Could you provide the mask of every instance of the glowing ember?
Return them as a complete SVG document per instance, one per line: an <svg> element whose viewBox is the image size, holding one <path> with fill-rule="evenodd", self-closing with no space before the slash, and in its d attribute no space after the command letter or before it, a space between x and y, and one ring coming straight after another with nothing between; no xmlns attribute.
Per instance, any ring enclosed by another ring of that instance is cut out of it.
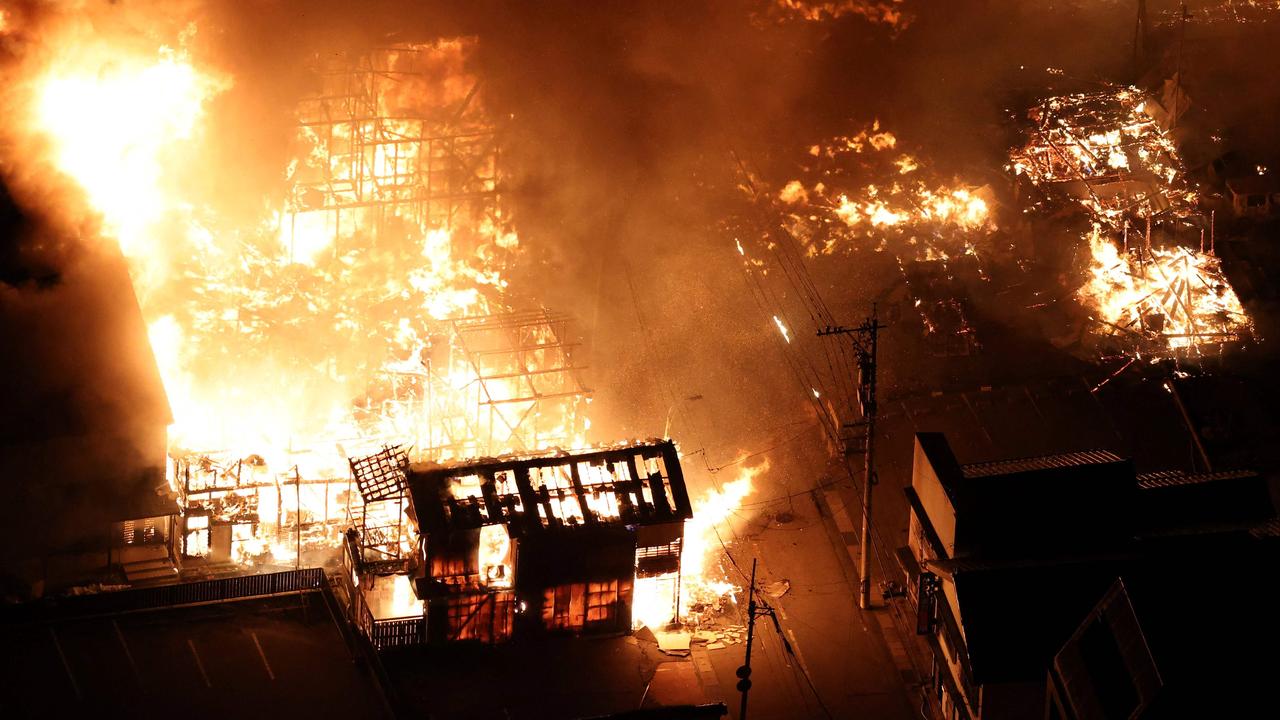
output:
<svg viewBox="0 0 1280 720"><path fill-rule="evenodd" d="M1091 252L1090 279L1080 291L1081 300L1096 312L1104 333L1157 343L1154 351L1191 348L1237 340L1250 331L1251 322L1234 291L1222 276L1219 260L1212 255L1180 247L1150 250L1149 256L1144 258L1135 253L1124 253L1096 227L1088 239Z"/></svg>
<svg viewBox="0 0 1280 720"><path fill-rule="evenodd" d="M779 317L775 315L773 318L774 323L785 341L789 344L791 343L791 337L788 329Z"/></svg>
<svg viewBox="0 0 1280 720"><path fill-rule="evenodd" d="M878 121L851 136L841 136L809 149L814 166L808 170L808 181L791 180L775 196L789 216L788 230L803 244L810 256L869 249L892 252L905 259L941 259L963 254L975 254L976 242L994 231L989 190L962 184L949 186L931 175L913 155L894 153L900 141L892 133L881 128Z"/></svg>
<svg viewBox="0 0 1280 720"><path fill-rule="evenodd" d="M1116 87L1101 91L1049 98L1028 112L1034 126L1025 144L1011 153L1008 169L1049 193L1078 203L1089 212L1094 220L1120 229L1128 220L1166 215L1182 217L1192 213L1197 196L1187 183L1182 159L1162 123L1169 121L1169 112L1159 102L1134 88Z"/></svg>

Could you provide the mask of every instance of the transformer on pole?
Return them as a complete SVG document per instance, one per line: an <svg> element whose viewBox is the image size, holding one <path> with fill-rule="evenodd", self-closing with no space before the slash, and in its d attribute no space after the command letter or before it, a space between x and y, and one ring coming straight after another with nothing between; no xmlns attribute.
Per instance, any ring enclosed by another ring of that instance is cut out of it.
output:
<svg viewBox="0 0 1280 720"><path fill-rule="evenodd" d="M878 323L876 307L873 303L871 316L855 327L829 326L818 331L818 336L845 335L851 338L857 363L855 380L857 394L855 400L863 420L858 423L849 423L844 427L864 429L862 452L864 456L862 524L860 538L859 579L859 607L867 610L870 606L870 537L872 518L872 490L877 481L874 465L874 454L876 407L876 374L878 330L888 327ZM858 451L846 448L846 457Z"/></svg>

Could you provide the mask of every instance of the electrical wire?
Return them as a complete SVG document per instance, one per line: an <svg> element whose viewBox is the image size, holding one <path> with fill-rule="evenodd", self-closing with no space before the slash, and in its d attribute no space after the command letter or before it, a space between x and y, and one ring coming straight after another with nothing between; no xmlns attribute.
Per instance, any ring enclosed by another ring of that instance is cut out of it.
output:
<svg viewBox="0 0 1280 720"><path fill-rule="evenodd" d="M819 322L826 326L836 325L797 251L798 241L775 220L768 225L777 229L769 235L782 242L775 243L780 250L773 253L784 276L801 298L807 300L806 308L817 329L823 329ZM882 577L887 578L886 547L878 526L863 505L861 514L869 530L870 548ZM850 407L856 392L851 380L855 363L844 343L836 343L840 360L834 363L848 369L847 373L837 374L828 355L828 366L833 376L844 375L850 379ZM899 615L897 605L890 604L894 630L904 648L911 648L914 643L903 630L901 623L905 622ZM758 200L761 196L752 175L738 154L732 153L747 186ZM857 496L862 498L862 491L850 465L846 461L841 463ZM837 444L841 441L838 419L831 419L834 428L827 426L828 433ZM919 677L924 677L916 658L909 652L908 659ZM720 540L722 548L740 575L747 577ZM820 408L820 417L825 417L825 408ZM874 482L873 478L864 478L864 482ZM763 313L768 315L768 309L761 307ZM747 271L757 283L759 279ZM869 548L862 548L861 552L867 552ZM761 295L767 297L761 287Z"/></svg>

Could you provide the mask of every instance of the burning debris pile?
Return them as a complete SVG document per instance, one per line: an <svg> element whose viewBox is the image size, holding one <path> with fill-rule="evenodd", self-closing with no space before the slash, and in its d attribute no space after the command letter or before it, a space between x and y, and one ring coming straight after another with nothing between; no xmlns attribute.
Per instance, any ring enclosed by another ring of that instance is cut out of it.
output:
<svg viewBox="0 0 1280 720"><path fill-rule="evenodd" d="M1196 8L1187 18L1198 24L1226 24L1267 23L1280 21L1280 0L1217 0L1217 3L1207 3ZM1165 27L1173 27L1184 20L1184 10L1180 7L1159 11L1158 22Z"/></svg>
<svg viewBox="0 0 1280 720"><path fill-rule="evenodd" d="M895 32L906 29L912 22L913 16L903 10L904 0L773 0L773 13L784 18L795 18L815 22L831 20L849 16L862 18L869 22L890 26Z"/></svg>
<svg viewBox="0 0 1280 720"><path fill-rule="evenodd" d="M856 252L866 249L891 253L909 260L931 260L976 253L977 244L996 229L991 216L992 198L989 189L940 181L912 155L898 151L898 139L876 122L854 134L811 146L803 169L804 179L793 179L774 194L787 218L787 229L799 240L809 256Z"/></svg>
<svg viewBox="0 0 1280 720"><path fill-rule="evenodd" d="M1210 224L1199 213L1197 192L1188 180L1182 158L1164 125L1169 115L1157 101L1134 88L1116 87L1046 99L1028 113L1031 124L1026 142L1011 152L1009 170L1041 192L1031 209L1047 210L1064 204L1081 208L1094 229L1087 236L1089 259L1087 278L1077 295L1097 320L1096 333L1120 343L1120 351L1153 357L1241 340L1249 334L1251 323L1213 254L1180 245L1177 237L1192 231L1203 246L1203 229ZM1153 227L1158 228L1158 242L1153 243Z"/></svg>
<svg viewBox="0 0 1280 720"><path fill-rule="evenodd" d="M1234 291L1222 275L1218 259L1210 254L1179 247L1123 251L1096 226L1088 239L1091 255L1088 281L1079 291L1082 302L1094 312L1101 334L1119 339L1124 347L1157 357L1173 350L1197 349L1242 340L1250 334L1251 322Z"/></svg>
<svg viewBox="0 0 1280 720"><path fill-rule="evenodd" d="M1162 216L1184 217L1194 212L1197 195L1188 183L1180 154L1158 118L1168 116L1155 100L1130 87L1110 87L1103 90L1048 98L1028 112L1031 127L1025 144L1011 152L1009 170L1043 192L1047 202L1074 201L1086 209L1094 221L1118 230L1134 219L1150 220Z"/></svg>
<svg viewBox="0 0 1280 720"><path fill-rule="evenodd" d="M968 305L958 273L985 281L978 248L992 248L999 230L992 215L996 199L990 188L942 178L911 154L900 151L898 138L875 121L856 132L810 146L798 168L801 176L773 188L747 171L743 185L749 190L754 207L776 222L775 228L764 234L764 249L779 257L779 243L795 247L797 257L848 256L865 252L881 255L898 266L910 304L919 314L924 338L933 354L941 356L967 355L979 348L968 314ZM769 273L767 264L744 246L741 237L755 233L745 228L737 233L736 250L742 256L746 272L758 280ZM783 319L774 315L774 321L787 344L793 340Z"/></svg>

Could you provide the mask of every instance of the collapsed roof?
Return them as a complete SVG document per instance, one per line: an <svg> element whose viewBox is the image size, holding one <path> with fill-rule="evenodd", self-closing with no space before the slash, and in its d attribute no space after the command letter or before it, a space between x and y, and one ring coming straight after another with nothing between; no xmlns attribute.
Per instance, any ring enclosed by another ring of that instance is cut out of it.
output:
<svg viewBox="0 0 1280 720"><path fill-rule="evenodd" d="M411 465L408 481L409 493L421 529L426 533L469 530L488 525L505 524L513 534L577 527L643 525L682 521L693 516L676 449L671 440L649 441L569 453L527 454L461 461L446 464L424 463Z"/></svg>
<svg viewBox="0 0 1280 720"><path fill-rule="evenodd" d="M1183 218L1194 210L1195 192L1187 183L1184 164L1168 132L1157 120L1156 104L1146 95L1134 87L1108 87L1102 90L1046 98L1027 113L1031 124L1024 145L1011 151L1009 169L1050 195L1076 202L1088 209L1094 221L1120 229L1129 218L1151 218L1168 214Z"/></svg>

